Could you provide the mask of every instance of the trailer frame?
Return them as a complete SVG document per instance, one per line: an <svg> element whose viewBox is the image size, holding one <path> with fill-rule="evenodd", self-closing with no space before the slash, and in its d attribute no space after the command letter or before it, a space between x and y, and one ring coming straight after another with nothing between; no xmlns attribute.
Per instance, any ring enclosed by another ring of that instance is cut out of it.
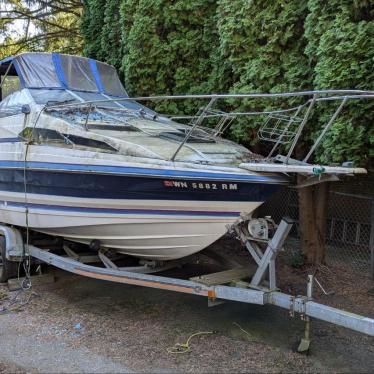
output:
<svg viewBox="0 0 374 374"><path fill-rule="evenodd" d="M189 280L131 271L127 271L122 268L98 267L79 262L75 259L55 254L48 250L24 243L21 234L17 228L0 224L0 233L5 239L5 246L6 261L19 261L25 254L37 260L75 274L95 279L172 291L206 297L211 305L225 301L235 301L259 305L273 305L288 310L291 316L299 314L306 323L306 329L305 336L302 340L304 347L309 348L309 342L310 318L314 318L351 329L374 337L374 319L362 316L315 302L312 298L313 276L309 276L307 287L307 296L298 295L296 296L280 292L275 283L275 259L284 242L293 223L287 219L283 219L262 255L257 253L257 267L250 283L239 282L233 285L219 284L209 285L193 280ZM247 236L243 230L235 229L250 252L254 240ZM266 273L270 279L264 282Z"/></svg>

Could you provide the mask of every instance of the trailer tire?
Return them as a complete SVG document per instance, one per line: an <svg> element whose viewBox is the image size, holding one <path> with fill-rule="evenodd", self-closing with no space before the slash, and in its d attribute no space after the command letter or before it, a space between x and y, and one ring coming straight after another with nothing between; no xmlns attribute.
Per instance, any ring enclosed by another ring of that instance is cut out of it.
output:
<svg viewBox="0 0 374 374"><path fill-rule="evenodd" d="M18 270L18 263L16 262L9 261L6 257L5 249L6 245L4 237L0 236L0 283L4 283L8 281L8 279L15 278L13 277L17 276Z"/></svg>

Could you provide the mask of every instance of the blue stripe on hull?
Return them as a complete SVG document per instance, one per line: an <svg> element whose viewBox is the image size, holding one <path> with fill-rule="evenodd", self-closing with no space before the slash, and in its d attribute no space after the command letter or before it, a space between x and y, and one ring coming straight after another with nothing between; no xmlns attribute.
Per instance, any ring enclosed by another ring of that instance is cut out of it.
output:
<svg viewBox="0 0 374 374"><path fill-rule="evenodd" d="M65 211L83 213L115 214L130 215L136 214L143 215L169 215L173 216L177 215L188 216L203 216L226 217L238 217L240 214L240 212L199 211L173 210L163 210L141 209L118 209L98 208L76 207L55 205L37 204L28 203L10 202L0 201L1 204L5 204L10 207L31 208L58 211Z"/></svg>
<svg viewBox="0 0 374 374"><path fill-rule="evenodd" d="M288 179L283 176L272 176L246 175L226 173L203 172L197 171L157 169L133 167L94 165L71 164L63 163L33 162L13 161L0 161L0 168L10 168L45 169L51 171L56 171L73 172L77 171L103 173L107 173L125 175L163 177L188 178L200 178L213 180L236 181L241 181L258 183L283 184L288 184Z"/></svg>
<svg viewBox="0 0 374 374"><path fill-rule="evenodd" d="M166 179L151 176L145 177L121 175L86 173L71 173L62 171L34 170L26 169L26 185L27 193L34 194L84 198L108 199L157 200L215 201L252 202L262 202L279 189L279 185L257 182L239 182L231 183L206 179L194 181L170 178ZM0 191L25 193L24 173L23 169L1 169L0 174Z"/></svg>
<svg viewBox="0 0 374 374"><path fill-rule="evenodd" d="M16 143L21 141L21 139L17 137L12 137L10 138L0 138L0 143Z"/></svg>

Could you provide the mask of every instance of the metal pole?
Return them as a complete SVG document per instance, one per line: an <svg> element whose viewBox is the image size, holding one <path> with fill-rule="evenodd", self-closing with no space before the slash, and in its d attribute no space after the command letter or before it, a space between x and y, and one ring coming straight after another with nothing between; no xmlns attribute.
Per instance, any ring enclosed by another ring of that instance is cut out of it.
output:
<svg viewBox="0 0 374 374"><path fill-rule="evenodd" d="M290 92L280 93L260 93L238 94L207 94L185 95L170 95L150 96L128 97L112 99L101 100L85 101L84 104L93 103L101 103L117 101L132 101L165 100L204 99L208 99L212 98L219 99L232 99L255 98L272 98L291 97L295 97L328 95L343 95L348 98L374 98L374 91L356 90L319 90L315 91ZM316 101L335 100L339 99L342 100L342 96L330 97L332 96L327 96L325 97L319 97ZM59 104L51 106L48 108L77 106L77 102L73 104ZM308 102L314 100L309 98Z"/></svg>
<svg viewBox="0 0 374 374"><path fill-rule="evenodd" d="M266 274L269 269L269 265L271 264L271 261L275 259L279 251L282 247L285 240L288 234L292 227L293 223L288 221L283 218L278 227L273 237L268 244L267 248L258 265L258 269L252 278L251 283L252 286L259 286ZM272 277L271 282L275 286L275 268L271 267L272 272L269 275Z"/></svg>
<svg viewBox="0 0 374 374"><path fill-rule="evenodd" d="M209 110L216 100L216 98L212 98L209 102L207 106L204 108L194 124L193 125L189 132L186 135L182 142L178 147L174 154L173 155L170 160L174 162L175 158L181 149L190 137L197 126L201 124L205 116L205 113Z"/></svg>
<svg viewBox="0 0 374 374"><path fill-rule="evenodd" d="M302 107L303 106L299 106L296 112L290 119L288 123L284 129L280 136L267 157L268 158L270 158L280 143L282 141L283 137L288 130L290 126L298 115Z"/></svg>
<svg viewBox="0 0 374 374"><path fill-rule="evenodd" d="M370 264L371 270L370 268L371 277L374 281L374 200L372 200L371 203L371 221L370 238L370 242L371 260L371 266Z"/></svg>
<svg viewBox="0 0 374 374"><path fill-rule="evenodd" d="M305 352L309 350L310 344L310 325L311 319L306 313L304 317L305 321L305 326L304 337L301 341L298 348L298 352ZM313 287L313 282L314 276L312 275L308 275L307 292L307 301L311 301L312 299Z"/></svg>
<svg viewBox="0 0 374 374"><path fill-rule="evenodd" d="M315 94L309 106L301 124L300 125L297 133L292 144L288 153L285 161L287 165L288 163L288 162L297 143L301 135L303 129L309 117L311 110L313 107L315 103L318 96L319 95Z"/></svg>
<svg viewBox="0 0 374 374"><path fill-rule="evenodd" d="M1 80L0 84L0 88L2 88L4 82L8 74L13 63L11 62L6 70L4 75Z"/></svg>
<svg viewBox="0 0 374 374"><path fill-rule="evenodd" d="M89 105L87 114L84 125L85 130L88 131L88 121L90 113L92 109L92 103L89 104Z"/></svg>
<svg viewBox="0 0 374 374"><path fill-rule="evenodd" d="M331 127L336 118L341 111L347 100L347 98L345 97L335 112L326 126L325 126L320 135L316 141L313 145L306 157L304 158L303 162L307 162L307 161L310 157L314 151L318 146L326 133Z"/></svg>

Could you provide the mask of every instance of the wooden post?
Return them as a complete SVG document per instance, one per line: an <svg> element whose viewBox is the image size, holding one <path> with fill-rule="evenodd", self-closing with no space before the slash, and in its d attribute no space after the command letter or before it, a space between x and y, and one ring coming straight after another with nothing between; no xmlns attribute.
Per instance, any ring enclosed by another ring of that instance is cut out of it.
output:
<svg viewBox="0 0 374 374"><path fill-rule="evenodd" d="M320 184L303 187L298 190L299 204L299 218L300 226L301 248L306 257L308 263L317 264L323 263L325 259L325 245L326 217L329 187L328 183L320 183ZM303 181L306 177L300 176L298 178L299 183Z"/></svg>
<svg viewBox="0 0 374 374"><path fill-rule="evenodd" d="M317 245L315 253L315 263L325 263L325 252L326 230L326 221L328 204L329 188L329 182L325 182L315 186L314 196L315 212L316 225Z"/></svg>

